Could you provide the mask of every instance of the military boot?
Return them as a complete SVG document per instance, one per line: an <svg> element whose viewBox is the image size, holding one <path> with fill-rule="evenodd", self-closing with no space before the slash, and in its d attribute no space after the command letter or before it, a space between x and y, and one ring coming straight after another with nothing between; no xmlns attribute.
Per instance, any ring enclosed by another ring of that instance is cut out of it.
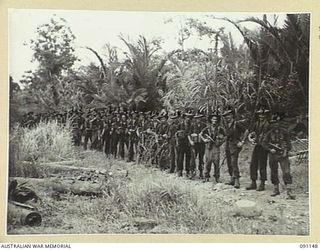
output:
<svg viewBox="0 0 320 250"><path fill-rule="evenodd" d="M286 186L287 194L287 199L295 200L296 196L292 194L292 188L288 186Z"/></svg>
<svg viewBox="0 0 320 250"><path fill-rule="evenodd" d="M246 190L253 190L257 189L257 185L255 180L254 182L253 179L251 183L247 188L246 186Z"/></svg>
<svg viewBox="0 0 320 250"><path fill-rule="evenodd" d="M182 177L183 176L182 171L178 171L178 177Z"/></svg>
<svg viewBox="0 0 320 250"><path fill-rule="evenodd" d="M210 181L210 177L206 176L205 177L203 181L204 182L209 182Z"/></svg>
<svg viewBox="0 0 320 250"><path fill-rule="evenodd" d="M229 182L226 183L226 185L232 185L232 187L235 183L235 178L231 177Z"/></svg>
<svg viewBox="0 0 320 250"><path fill-rule="evenodd" d="M273 197L279 195L280 195L279 186L280 185L274 185L274 189L272 194L270 195Z"/></svg>
<svg viewBox="0 0 320 250"><path fill-rule="evenodd" d="M264 191L265 189L265 181L261 181L259 187L255 190L260 191Z"/></svg>
<svg viewBox="0 0 320 250"><path fill-rule="evenodd" d="M203 172L201 171L200 170L199 177L201 179L205 178L203 176Z"/></svg>
<svg viewBox="0 0 320 250"><path fill-rule="evenodd" d="M190 178L190 172L188 170L186 173L186 178Z"/></svg>
<svg viewBox="0 0 320 250"><path fill-rule="evenodd" d="M220 178L219 177L215 177L216 184L217 183L221 183Z"/></svg>
<svg viewBox="0 0 320 250"><path fill-rule="evenodd" d="M196 174L196 172L194 171L192 171L190 176L189 179L193 180L195 178Z"/></svg>
<svg viewBox="0 0 320 250"><path fill-rule="evenodd" d="M235 178L234 181L235 179L234 184L234 188L239 189L240 187L240 185L239 178Z"/></svg>

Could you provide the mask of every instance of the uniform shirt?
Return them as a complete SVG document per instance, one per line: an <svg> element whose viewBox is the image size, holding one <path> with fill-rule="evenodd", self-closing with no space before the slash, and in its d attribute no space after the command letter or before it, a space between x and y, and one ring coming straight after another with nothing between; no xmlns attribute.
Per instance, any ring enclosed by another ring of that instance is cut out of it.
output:
<svg viewBox="0 0 320 250"><path fill-rule="evenodd" d="M261 144L266 132L268 131L269 127L269 123L266 121L258 121L254 123L252 131L255 132L256 136L256 142L257 144Z"/></svg>
<svg viewBox="0 0 320 250"><path fill-rule="evenodd" d="M131 119L128 123L127 127L127 131L130 137L133 138L137 136L137 130L139 126L138 120L136 119Z"/></svg>
<svg viewBox="0 0 320 250"><path fill-rule="evenodd" d="M119 126L115 119L113 119L110 125L110 133L111 135L116 136L118 133L118 128Z"/></svg>
<svg viewBox="0 0 320 250"><path fill-rule="evenodd" d="M118 134L121 135L125 135L126 133L126 132L128 125L127 121L125 121L121 120L118 124Z"/></svg>
<svg viewBox="0 0 320 250"><path fill-rule="evenodd" d="M108 138L110 135L111 127L111 123L110 119L107 118L103 120L103 135L102 135L104 139Z"/></svg>
<svg viewBox="0 0 320 250"><path fill-rule="evenodd" d="M91 124L91 119L93 118L89 118L89 117L85 119L85 123L84 124L86 132L87 131L92 131Z"/></svg>
<svg viewBox="0 0 320 250"><path fill-rule="evenodd" d="M177 127L177 132L176 132L179 145L180 144L184 144L189 145L188 135L190 135L191 131L191 124L189 123L186 124L184 121L180 121Z"/></svg>
<svg viewBox="0 0 320 250"><path fill-rule="evenodd" d="M170 127L168 124L168 136L170 139L174 139L176 133L178 129L178 122L179 121L175 120L171 123Z"/></svg>
<svg viewBox="0 0 320 250"><path fill-rule="evenodd" d="M215 125L210 125L204 128L201 133L202 133L204 138L206 138L206 136L209 136L213 141L210 140L209 145L210 146L214 145L217 146L221 146L221 145L224 141L224 139L226 135L225 129L221 126L217 124Z"/></svg>
<svg viewBox="0 0 320 250"><path fill-rule="evenodd" d="M100 118L93 118L90 122L91 129L94 131L96 131L100 129L101 127L101 122Z"/></svg>
<svg viewBox="0 0 320 250"><path fill-rule="evenodd" d="M281 127L276 126L272 126L271 128L266 134L263 140L263 145L267 150L276 149L277 152L277 149L272 145L274 145L280 148L280 149L288 151L291 150L292 146L290 140L290 136L289 132L285 129Z"/></svg>
<svg viewBox="0 0 320 250"><path fill-rule="evenodd" d="M244 126L239 122L234 121L230 124L226 124L225 129L227 137L226 140L228 144L232 144L235 145L239 142L243 140L243 138L242 137L245 130Z"/></svg>
<svg viewBox="0 0 320 250"><path fill-rule="evenodd" d="M192 140L196 143L203 143L203 142L200 137L200 132L201 134L206 127L204 123L198 122L194 122L191 126L191 134L197 134L197 137L195 138L192 137Z"/></svg>
<svg viewBox="0 0 320 250"><path fill-rule="evenodd" d="M81 119L79 118L82 118L78 115L75 115L70 118L71 119L71 123L72 129L76 130L80 129L81 125Z"/></svg>
<svg viewBox="0 0 320 250"><path fill-rule="evenodd" d="M157 127L156 129L156 133L160 135L163 135L168 133L168 122L166 121L164 122L160 122Z"/></svg>

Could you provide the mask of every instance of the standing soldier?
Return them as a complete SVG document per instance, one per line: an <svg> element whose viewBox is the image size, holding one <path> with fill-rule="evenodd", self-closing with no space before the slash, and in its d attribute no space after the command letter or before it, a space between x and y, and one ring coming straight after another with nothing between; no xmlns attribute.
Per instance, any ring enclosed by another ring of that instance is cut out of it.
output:
<svg viewBox="0 0 320 250"><path fill-rule="evenodd" d="M117 157L118 149L118 144L119 138L118 133L119 135L118 129L120 121L117 120L116 114L113 115L110 129L111 147L111 153L114 157L115 158Z"/></svg>
<svg viewBox="0 0 320 250"><path fill-rule="evenodd" d="M146 114L145 112L140 112L139 114L137 130L136 131L138 141L137 150L137 160L139 163L141 159L143 154L145 153L145 148L144 146L146 141L146 137L145 133L148 127L148 123L147 119Z"/></svg>
<svg viewBox="0 0 320 250"><path fill-rule="evenodd" d="M92 132L91 121L93 118L92 114L91 113L89 109L85 120L84 129L85 138L84 139L84 150L87 150L87 146L89 139L92 145Z"/></svg>
<svg viewBox="0 0 320 250"><path fill-rule="evenodd" d="M209 124L201 133L201 138L204 142L206 144L205 149L205 160L206 164L205 181L209 181L212 162L214 165L214 174L215 180L218 184L220 181L220 147L223 143L226 135L225 131L220 125L220 117L217 113L208 117Z"/></svg>
<svg viewBox="0 0 320 250"><path fill-rule="evenodd" d="M129 141L128 154L128 160L129 162L134 160L134 150L137 146L138 138L137 134L138 124L138 119L137 114L136 112L132 112L132 118L129 123L128 126L128 137Z"/></svg>
<svg viewBox="0 0 320 250"><path fill-rule="evenodd" d="M198 157L198 162L199 178L203 180L203 170L204 160L205 148L205 144L201 137L200 133L206 126L205 120L205 116L198 112L198 113L194 118L194 125L192 128L192 132L197 135L194 138L195 143L194 146L194 152L192 158L195 158L190 161L194 164L196 164L196 160Z"/></svg>
<svg viewBox="0 0 320 250"><path fill-rule="evenodd" d="M233 186L238 189L240 188L240 183L239 179L240 177L240 173L238 163L239 154L242 149L244 142L243 136L244 134L244 128L240 123L235 120L235 114L233 108L229 108L223 115L225 120L226 142L226 148L225 146L226 153L226 157L229 175L231 176L231 180L228 184Z"/></svg>
<svg viewBox="0 0 320 250"><path fill-rule="evenodd" d="M267 179L267 162L268 152L262 145L262 140L269 127L269 124L267 118L268 113L269 115L269 110L261 108L256 112L258 119L255 123L251 132L248 137L252 144L254 144L254 148L252 154L250 166L250 172L251 184L245 189L250 190L265 191L265 182ZM258 177L258 169L260 176L260 184L258 188L257 187L256 181Z"/></svg>
<svg viewBox="0 0 320 250"><path fill-rule="evenodd" d="M104 147L104 151L107 157L108 156L109 156L111 152L111 125L110 116L107 114L106 113L103 117L103 129L101 133L101 136L102 144Z"/></svg>
<svg viewBox="0 0 320 250"><path fill-rule="evenodd" d="M156 132L159 144L159 147L157 151L157 158L160 169L164 169L168 166L169 154L167 153L169 148L168 145L168 131L169 125L167 120L168 118L166 111L165 111L160 114L158 118L160 121L156 130Z"/></svg>
<svg viewBox="0 0 320 250"><path fill-rule="evenodd" d="M265 149L269 151L269 164L271 171L271 181L274 186L274 190L271 196L276 196L280 194L279 185L278 169L280 165L282 172L283 180L286 188L287 194L288 199L295 199L295 197L292 193L292 189L291 187L292 181L292 177L290 171L290 163L288 154L291 149L290 135L288 131L280 125L281 119L283 118L283 114L275 113L272 117L271 121L271 125L269 130L263 140L263 144Z"/></svg>
<svg viewBox="0 0 320 250"><path fill-rule="evenodd" d="M73 137L73 141L75 146L80 146L81 140L81 116L78 111L73 111L70 118L72 130Z"/></svg>
<svg viewBox="0 0 320 250"><path fill-rule="evenodd" d="M120 122L119 122L118 126L118 130L119 146L119 154L122 159L124 159L125 155L125 146L127 139L127 125L128 127L127 120L127 116L123 113L122 113Z"/></svg>
<svg viewBox="0 0 320 250"><path fill-rule="evenodd" d="M92 118L90 121L91 128L92 134L92 140L91 149L98 149L100 136L101 121L96 111L94 110L93 109Z"/></svg>
<svg viewBox="0 0 320 250"><path fill-rule="evenodd" d="M178 127L178 121L177 119L180 114L177 111L177 113L171 116L170 117L170 124L168 130L169 147L170 151L170 168L169 172L173 174L176 170L177 164L176 165L177 159L177 153L176 144L177 144L175 135L177 131Z"/></svg>
<svg viewBox="0 0 320 250"><path fill-rule="evenodd" d="M184 158L185 160L185 165L186 177L190 177L190 168L191 150L189 141L188 136L190 134L191 128L191 124L190 119L192 115L193 114L186 113L183 115L183 119L180 122L176 133L177 147L177 157L178 157L177 161L178 177L182 177L184 162Z"/></svg>
<svg viewBox="0 0 320 250"><path fill-rule="evenodd" d="M97 148L99 151L103 151L103 147L104 145L102 137L102 133L104 129L104 123L103 118L104 114L102 110L98 113L97 125L98 127L98 139Z"/></svg>

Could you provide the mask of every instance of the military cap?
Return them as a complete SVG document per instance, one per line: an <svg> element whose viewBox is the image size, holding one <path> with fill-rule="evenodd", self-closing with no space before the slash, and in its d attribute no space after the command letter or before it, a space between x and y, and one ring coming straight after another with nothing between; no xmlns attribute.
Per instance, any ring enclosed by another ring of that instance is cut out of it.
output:
<svg viewBox="0 0 320 250"><path fill-rule="evenodd" d="M167 114L163 114L161 115L160 115L156 118L158 119L162 119L163 118L168 119L168 115Z"/></svg>
<svg viewBox="0 0 320 250"><path fill-rule="evenodd" d="M191 109L188 109L187 112L186 111L183 115L184 117L193 118L194 116L194 114L193 114Z"/></svg>
<svg viewBox="0 0 320 250"><path fill-rule="evenodd" d="M254 113L259 114L267 114L271 111L266 108L267 107L262 107L262 106Z"/></svg>
<svg viewBox="0 0 320 250"><path fill-rule="evenodd" d="M271 117L270 122L271 123L275 123L280 121L283 120L284 116L285 118L285 113L278 112L274 112Z"/></svg>

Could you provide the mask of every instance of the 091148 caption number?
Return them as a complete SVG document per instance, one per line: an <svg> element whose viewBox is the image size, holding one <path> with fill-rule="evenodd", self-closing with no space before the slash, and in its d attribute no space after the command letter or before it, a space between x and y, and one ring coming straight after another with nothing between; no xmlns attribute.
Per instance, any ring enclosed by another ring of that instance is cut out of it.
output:
<svg viewBox="0 0 320 250"><path fill-rule="evenodd" d="M318 248L318 244L301 244L299 245L301 249L307 249L314 248Z"/></svg>

